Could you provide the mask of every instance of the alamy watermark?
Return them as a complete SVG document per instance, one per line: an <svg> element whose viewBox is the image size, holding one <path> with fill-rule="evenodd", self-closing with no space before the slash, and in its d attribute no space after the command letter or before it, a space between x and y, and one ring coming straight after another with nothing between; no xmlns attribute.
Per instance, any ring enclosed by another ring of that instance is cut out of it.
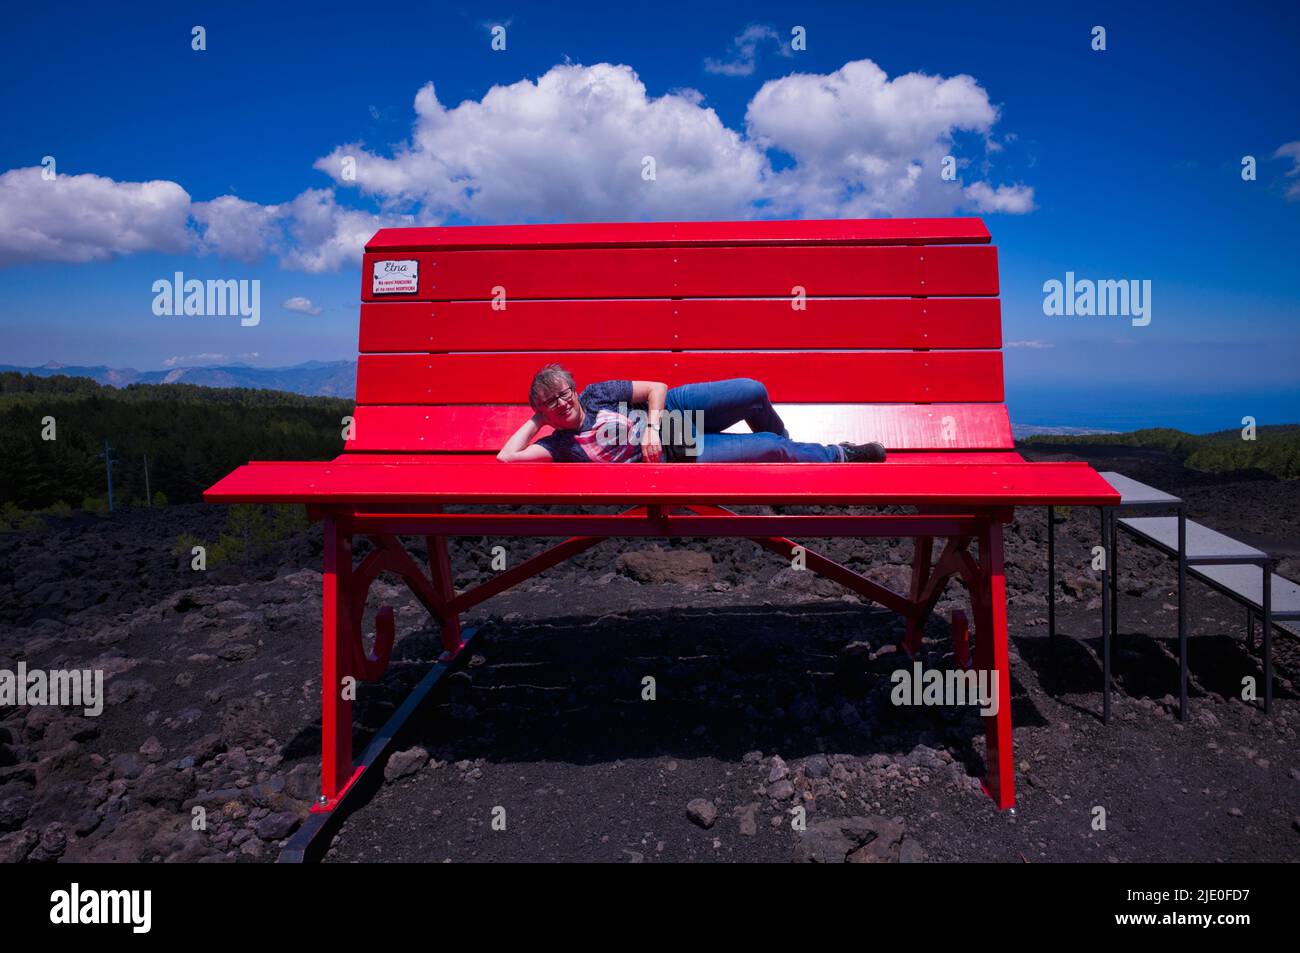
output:
<svg viewBox="0 0 1300 953"><path fill-rule="evenodd" d="M704 432L703 410L684 411L663 409L659 418L661 445L680 447L686 456L693 457L700 453L698 435ZM596 439L603 446L638 444L649 423L648 411L630 407L624 402L619 402L617 413L602 421L596 429ZM688 426L688 421L694 421L694 426Z"/></svg>
<svg viewBox="0 0 1300 953"><path fill-rule="evenodd" d="M16 671L0 669L0 706L61 706L82 707L85 716L94 717L103 712L103 670L28 670L25 662L19 661Z"/></svg>
<svg viewBox="0 0 1300 953"><path fill-rule="evenodd" d="M1064 282L1052 278L1043 284L1044 299L1042 312L1048 316L1130 316L1134 327L1145 327L1151 322L1151 280L1123 279L1076 279L1074 271L1067 271Z"/></svg>
<svg viewBox="0 0 1300 953"><path fill-rule="evenodd" d="M57 925L70 925L89 924L93 925L118 924L131 926L133 932L138 934L150 932L152 891L147 889L98 890L81 888L78 882L72 882L68 890L57 890L51 893L50 923Z"/></svg>
<svg viewBox="0 0 1300 953"><path fill-rule="evenodd" d="M899 706L980 706L980 715L995 716L999 709L997 672L989 669L955 670L924 669L921 661L916 661L911 670L899 669L891 673L890 680L894 685L890 697L893 704Z"/></svg>
<svg viewBox="0 0 1300 953"><path fill-rule="evenodd" d="M260 279L186 279L182 272L175 272L174 280L160 279L151 285L155 296L152 306L153 314L160 316L184 316L241 315L241 326L257 326L260 322Z"/></svg>

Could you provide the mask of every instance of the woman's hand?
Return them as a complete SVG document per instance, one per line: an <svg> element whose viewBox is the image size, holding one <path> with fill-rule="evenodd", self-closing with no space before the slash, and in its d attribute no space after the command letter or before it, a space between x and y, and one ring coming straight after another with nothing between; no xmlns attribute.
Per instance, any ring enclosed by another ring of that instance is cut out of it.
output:
<svg viewBox="0 0 1300 953"><path fill-rule="evenodd" d="M642 462L649 463L657 463L662 462L662 447L658 429L647 426L644 431L641 442Z"/></svg>
<svg viewBox="0 0 1300 953"><path fill-rule="evenodd" d="M550 452L541 446L531 442L545 422L539 412L534 414L517 429L497 455L497 459L502 462L546 461L551 459Z"/></svg>

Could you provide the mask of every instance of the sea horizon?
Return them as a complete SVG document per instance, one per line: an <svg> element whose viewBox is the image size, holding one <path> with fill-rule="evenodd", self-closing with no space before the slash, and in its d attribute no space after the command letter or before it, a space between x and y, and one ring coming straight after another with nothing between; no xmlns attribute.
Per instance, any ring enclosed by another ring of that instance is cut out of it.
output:
<svg viewBox="0 0 1300 953"><path fill-rule="evenodd" d="M1006 402L1014 428L1068 428L1120 433L1152 428L1171 428L1195 435L1245 428L1249 416L1257 427L1300 423L1300 388L1268 388L1212 391L1189 391L1113 384L1084 388L1076 386L1051 387L1040 384L1020 384L1009 380L1006 384Z"/></svg>

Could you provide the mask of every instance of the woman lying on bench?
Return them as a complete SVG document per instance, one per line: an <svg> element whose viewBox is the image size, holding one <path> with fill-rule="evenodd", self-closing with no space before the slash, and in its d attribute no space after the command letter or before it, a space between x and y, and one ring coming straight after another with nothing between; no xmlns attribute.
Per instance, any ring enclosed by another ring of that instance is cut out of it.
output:
<svg viewBox="0 0 1300 953"><path fill-rule="evenodd" d="M833 445L792 441L761 382L746 377L669 387L665 383L634 380L612 380L592 383L577 394L573 376L559 364L548 364L537 373L530 388L529 403L536 413L515 432L496 457L505 462L883 462L887 451L880 443L856 444L845 442ZM744 419L752 433L722 433L725 428ZM541 426L550 424L555 432L531 443Z"/></svg>

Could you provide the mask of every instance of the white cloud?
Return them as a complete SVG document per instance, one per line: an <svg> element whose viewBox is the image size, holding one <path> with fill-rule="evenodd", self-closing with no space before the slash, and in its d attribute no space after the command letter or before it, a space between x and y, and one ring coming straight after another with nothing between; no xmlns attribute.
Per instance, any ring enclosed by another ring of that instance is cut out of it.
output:
<svg viewBox="0 0 1300 953"><path fill-rule="evenodd" d="M1273 154L1273 158L1289 158L1292 162L1292 167L1284 174L1289 178L1295 178L1300 177L1300 139L1280 146ZM1285 193L1287 201L1300 201L1300 178L1290 184Z"/></svg>
<svg viewBox="0 0 1300 953"><path fill-rule="evenodd" d="M199 224L200 250L247 263L258 261L277 248L281 241L281 206L273 205L265 206L228 195L206 202L193 203L191 214Z"/></svg>
<svg viewBox="0 0 1300 953"><path fill-rule="evenodd" d="M698 94L673 93L651 98L631 67L597 63L594 67L557 65L536 80L492 87L479 101L468 100L453 108L443 107L432 84L425 85L415 97L416 120L411 141L386 158L355 145L341 146L314 164L341 185L354 185L391 208L419 208L419 222L433 225L455 214L477 221L578 221L724 217L751 217L767 162L760 151L722 123L714 110L701 106ZM356 182L342 178L342 158L356 158ZM654 157L656 181L642 179L644 156Z"/></svg>
<svg viewBox="0 0 1300 953"><path fill-rule="evenodd" d="M455 215L481 222L629 220L757 216L862 217L966 211L1020 213L1033 210L1032 186L942 181L941 159L955 151L954 135L968 130L989 143L999 115L984 89L969 75L946 78L913 73L890 79L875 63L862 59L828 75L796 74L764 84L748 106L745 135L727 128L696 90L680 90L652 98L632 68L608 64L555 66L540 78L491 88L482 99L444 108L430 83L416 94L413 136L386 156L354 143L339 146L314 164L343 187L356 187L386 208L408 210L420 224L437 224ZM642 156L655 158L656 181L642 180ZM777 151L793 158L793 166L774 171L770 156ZM345 158L355 162L355 180L343 178Z"/></svg>
<svg viewBox="0 0 1300 953"><path fill-rule="evenodd" d="M274 255L285 268L317 274L359 262L364 244L380 227L403 224L434 225L456 218L471 222L604 221L777 217L828 218L980 212L1021 214L1034 210L1032 185L942 180L942 158L955 153L959 133L984 144L984 167L993 153L998 111L974 77L906 74L891 79L871 60L859 60L826 75L797 73L763 84L748 106L744 131L727 128L697 90L677 89L655 98L627 65L556 65L536 79L491 88L479 99L444 107L431 82L417 91L411 137L385 154L359 143L341 144L313 163L341 189L358 189L379 211L340 206L335 188L309 189L282 203L263 205L228 195L194 203L176 182L119 182L93 175L60 176L54 183L41 180L39 168L13 170L0 177L0 266L26 261L91 261L141 251L196 252L252 263ZM769 27L754 27L737 37L738 48L775 39ZM654 158L655 180L643 179L644 157ZM343 177L347 157L355 161L355 177ZM1300 156L1288 143L1277 155ZM962 154L963 170L975 164Z"/></svg>
<svg viewBox="0 0 1300 953"><path fill-rule="evenodd" d="M93 174L57 175L53 180L43 180L41 167L13 169L0 176L0 267L35 261L83 262L108 260L116 256L149 250L183 252L192 247L193 238L186 228L191 198L181 186L170 181L120 182Z"/></svg>
<svg viewBox="0 0 1300 953"><path fill-rule="evenodd" d="M828 75L798 73L765 83L751 101L746 114L748 137L762 148L787 153L796 163L770 176L766 190L774 213L810 217L867 217L906 214L944 214L973 207L974 198L962 189L961 183L941 179L942 159L954 152L954 135L965 130L988 139L999 115L974 77L963 75L947 78L911 72L891 79L871 60L858 60Z"/></svg>
<svg viewBox="0 0 1300 953"><path fill-rule="evenodd" d="M295 296L283 301L282 306L285 310L316 316L320 315L323 310L319 307L314 305L312 301L308 298L300 296Z"/></svg>
<svg viewBox="0 0 1300 953"><path fill-rule="evenodd" d="M313 273L335 270L344 265L354 265L360 262L364 245L378 229L387 225L410 224L410 217L394 215L383 216L339 206L331 189L308 189L287 203L266 206L229 196L194 205L192 213L198 222L202 250L246 262L253 262L272 254L278 257L283 267Z"/></svg>
<svg viewBox="0 0 1300 953"><path fill-rule="evenodd" d="M1004 349L1010 348L1033 349L1049 349L1055 346L1053 343L1041 340L1019 340L1015 341L1006 341L1003 345Z"/></svg>
<svg viewBox="0 0 1300 953"><path fill-rule="evenodd" d="M175 356L165 359L162 363L164 367L171 368L179 366L192 366L198 364L210 364L225 363L234 360L247 360L259 357L259 352L249 352L238 355L206 352L201 354Z"/></svg>
<svg viewBox="0 0 1300 953"><path fill-rule="evenodd" d="M750 76L755 71L757 51L760 44L773 43L783 55L791 55L788 45L782 44L781 38L774 29L768 26L755 24L749 26L733 39L730 59L722 61L707 57L704 62L704 69L710 73L732 76Z"/></svg>
<svg viewBox="0 0 1300 953"><path fill-rule="evenodd" d="M282 265L291 269L314 273L336 270L345 264L354 265L360 263L365 244L379 228L389 225L412 224L411 218L403 216L381 216L339 206L331 189L311 189L302 193L284 207L286 229L291 240L280 256Z"/></svg>
<svg viewBox="0 0 1300 953"><path fill-rule="evenodd" d="M971 201L975 210L982 213L997 213L1024 214L1034 210L1034 191L1032 187L1020 184L1014 185L1001 185L994 189L985 182L976 182L962 190Z"/></svg>
<svg viewBox="0 0 1300 953"><path fill-rule="evenodd" d="M87 262L144 252L212 254L250 264L274 254L285 268L317 273L360 262L365 242L382 226L413 223L411 217L396 214L378 215L339 206L331 189L308 189L287 203L266 206L229 195L195 203L176 182L122 182L92 174L62 175L51 181L43 180L39 166L9 171L0 176L0 267L35 261Z"/></svg>

